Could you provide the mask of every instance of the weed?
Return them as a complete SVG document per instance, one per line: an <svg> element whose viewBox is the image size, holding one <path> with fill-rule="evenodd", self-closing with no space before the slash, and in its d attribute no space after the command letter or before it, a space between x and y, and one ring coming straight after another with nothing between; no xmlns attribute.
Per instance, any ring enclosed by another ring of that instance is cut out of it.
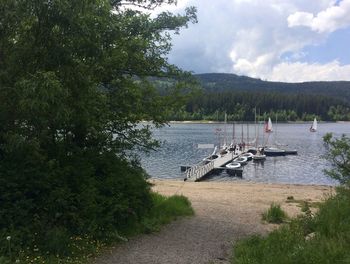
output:
<svg viewBox="0 0 350 264"><path fill-rule="evenodd" d="M272 203L269 209L264 213L263 212L262 219L265 221L269 223L282 223L287 217L286 213L281 209L280 205L273 203Z"/></svg>

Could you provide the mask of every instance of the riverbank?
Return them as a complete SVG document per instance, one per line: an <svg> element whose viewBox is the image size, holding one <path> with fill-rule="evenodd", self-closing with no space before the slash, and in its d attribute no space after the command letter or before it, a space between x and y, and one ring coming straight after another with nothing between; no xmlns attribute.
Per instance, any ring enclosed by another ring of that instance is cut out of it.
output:
<svg viewBox="0 0 350 264"><path fill-rule="evenodd" d="M195 216L178 220L166 226L158 233L140 236L132 239L128 242L119 246L97 260L96 264L129 263L145 264L150 263L166 263L170 264L195 263L228 263L233 243L252 234L265 234L277 227L276 225L266 224L261 221L261 214L268 209L272 202L278 202L291 218L301 213L301 201L308 201L311 205L319 202L332 192L333 188L328 186L308 185L297 185L265 184L246 182L187 182L172 180L150 180L154 191L167 196L181 194L189 198L195 211ZM292 196L294 201L286 199Z"/></svg>

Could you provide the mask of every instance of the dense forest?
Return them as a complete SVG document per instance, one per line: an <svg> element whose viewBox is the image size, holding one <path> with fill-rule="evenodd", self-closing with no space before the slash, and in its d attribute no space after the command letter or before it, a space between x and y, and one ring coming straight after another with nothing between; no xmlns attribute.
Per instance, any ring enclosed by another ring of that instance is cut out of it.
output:
<svg viewBox="0 0 350 264"><path fill-rule="evenodd" d="M234 74L214 74L203 74L195 75L201 87L201 92L190 100L186 106L180 110L170 113L169 119L174 120L223 120L224 116L224 112L227 112L229 120L254 120L254 109L256 108L262 119L271 116L277 116L280 121L312 120L315 116L322 120L334 121L339 120L350 120L350 82L316 82L294 83L269 82L243 76L238 76ZM164 88L167 84L164 82L158 85Z"/></svg>

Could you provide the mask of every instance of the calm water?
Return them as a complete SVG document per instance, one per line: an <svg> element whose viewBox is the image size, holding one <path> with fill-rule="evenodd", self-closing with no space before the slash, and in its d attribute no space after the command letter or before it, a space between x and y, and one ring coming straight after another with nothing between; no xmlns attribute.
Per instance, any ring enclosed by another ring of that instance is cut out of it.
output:
<svg viewBox="0 0 350 264"><path fill-rule="evenodd" d="M277 142L281 144L287 144L287 149L296 149L299 154L295 156L273 157L267 157L263 163L258 163L250 162L243 168L243 179L256 182L276 183L313 184L332 185L336 183L323 174L323 169L328 167L328 162L321 157L325 151L323 144L322 138L325 133L331 132L336 136L343 134L350 136L350 123L322 123L318 125L318 131L315 133L309 133L310 124L280 124L274 126L275 132L271 134L268 140L269 143ZM183 179L184 175L180 170L180 165L191 165L198 162L211 153L213 149L199 149L197 144L219 144L220 137L223 138L224 125L216 124L173 124L170 126L154 131L154 136L163 142L161 148L147 156L142 156L142 165L153 178ZM245 140L249 130L250 136L250 141L255 135L255 126L251 123L247 128L247 125L235 124L235 137L240 140L243 126ZM224 172L207 179L210 181L236 181L241 179L230 176ZM233 126L228 124L226 127L228 141L231 140L233 133ZM262 133L260 133L259 142L263 142ZM217 132L219 128L223 132ZM258 130L262 132L262 127ZM266 133L264 139L266 142Z"/></svg>

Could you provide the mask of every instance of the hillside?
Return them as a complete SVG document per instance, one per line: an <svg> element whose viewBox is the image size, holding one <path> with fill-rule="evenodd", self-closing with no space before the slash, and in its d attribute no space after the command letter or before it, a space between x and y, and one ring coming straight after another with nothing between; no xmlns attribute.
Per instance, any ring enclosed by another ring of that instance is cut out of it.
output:
<svg viewBox="0 0 350 264"><path fill-rule="evenodd" d="M205 91L210 92L244 91L255 91L264 92L268 91L288 93L303 93L323 95L337 98L346 101L350 101L350 81L328 81L295 83L273 82L243 76L239 76L235 74L219 73L208 73L204 74L196 74L195 76L200 82Z"/></svg>

